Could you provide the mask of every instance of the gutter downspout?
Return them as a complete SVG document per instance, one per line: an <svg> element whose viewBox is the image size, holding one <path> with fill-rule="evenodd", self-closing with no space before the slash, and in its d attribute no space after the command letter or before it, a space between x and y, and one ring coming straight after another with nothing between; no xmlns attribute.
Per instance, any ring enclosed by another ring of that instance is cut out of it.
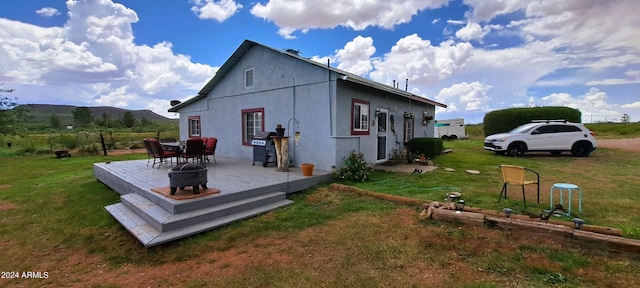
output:
<svg viewBox="0 0 640 288"><path fill-rule="evenodd" d="M332 137L334 136L333 129L332 109L332 97L331 88L332 90L331 81L331 80L330 59L327 59L328 82L328 86L329 92L328 90L329 100L329 111L330 131L330 136ZM336 81L336 85L337 87L337 83Z"/></svg>

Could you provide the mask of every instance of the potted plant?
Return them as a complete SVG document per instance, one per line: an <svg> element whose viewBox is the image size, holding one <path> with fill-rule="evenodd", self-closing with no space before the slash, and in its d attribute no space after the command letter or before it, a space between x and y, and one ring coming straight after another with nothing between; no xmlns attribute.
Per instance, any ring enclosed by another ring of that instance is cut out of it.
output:
<svg viewBox="0 0 640 288"><path fill-rule="evenodd" d="M281 137L285 136L284 135L285 128L282 128L284 127L280 124L277 124L276 129L275 127L276 135L276 136Z"/></svg>

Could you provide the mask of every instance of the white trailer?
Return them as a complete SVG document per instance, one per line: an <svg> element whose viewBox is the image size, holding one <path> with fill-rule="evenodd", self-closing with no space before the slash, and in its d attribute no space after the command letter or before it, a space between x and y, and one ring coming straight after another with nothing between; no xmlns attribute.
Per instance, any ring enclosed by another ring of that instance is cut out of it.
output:
<svg viewBox="0 0 640 288"><path fill-rule="evenodd" d="M465 130L464 118L455 118L453 119L435 120L435 135L443 140L453 140L462 138L466 138L468 137Z"/></svg>

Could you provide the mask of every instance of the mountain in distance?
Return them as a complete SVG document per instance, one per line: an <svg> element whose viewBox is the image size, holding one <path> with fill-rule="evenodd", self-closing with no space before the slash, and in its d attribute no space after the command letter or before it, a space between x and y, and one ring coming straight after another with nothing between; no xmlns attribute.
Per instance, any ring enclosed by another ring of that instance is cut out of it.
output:
<svg viewBox="0 0 640 288"><path fill-rule="evenodd" d="M108 115L110 120L123 119L125 112L132 112L138 122L144 118L149 121L154 122L173 122L178 120L165 117L150 110L129 110L115 107L105 106L90 107L86 106L58 105L52 104L25 104L16 106L30 112L27 114L32 117L32 121L38 123L38 122L49 123L50 119L53 114L57 115L61 121L61 123L65 125L74 123L72 111L79 107L88 107L94 116L94 119L101 120L104 113Z"/></svg>

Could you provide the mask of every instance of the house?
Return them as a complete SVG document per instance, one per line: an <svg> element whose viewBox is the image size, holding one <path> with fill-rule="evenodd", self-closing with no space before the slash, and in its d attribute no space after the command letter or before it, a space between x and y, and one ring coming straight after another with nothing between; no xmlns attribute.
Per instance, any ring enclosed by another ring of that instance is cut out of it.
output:
<svg viewBox="0 0 640 288"><path fill-rule="evenodd" d="M289 155L293 165L298 166L302 163L314 163L317 169L326 170L343 165L344 159L353 150L363 153L367 162L376 163L387 161L393 153L404 149L404 143L414 137L434 137L435 106L446 108L446 105L415 95L399 88L383 84L316 62L282 50L272 48L246 39L195 97L171 107L168 111L180 113L180 139L195 137L218 137L216 155L228 157L253 159L252 137L261 131L274 131L277 124L281 124L285 129L285 136L292 136L297 132L301 132L298 140L290 140Z"/></svg>

